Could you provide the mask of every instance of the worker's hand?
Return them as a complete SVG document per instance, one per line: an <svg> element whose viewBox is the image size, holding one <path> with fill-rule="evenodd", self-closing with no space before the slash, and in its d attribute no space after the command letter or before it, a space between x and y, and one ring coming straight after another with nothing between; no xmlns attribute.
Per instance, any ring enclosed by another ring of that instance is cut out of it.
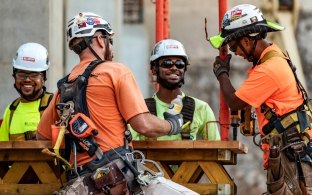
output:
<svg viewBox="0 0 312 195"><path fill-rule="evenodd" d="M181 132L183 123L183 116L182 114L178 114L174 115L167 112L164 112L164 116L165 120L166 120L170 123L171 127L170 131L169 131L168 135L172 135L179 134Z"/></svg>
<svg viewBox="0 0 312 195"><path fill-rule="evenodd" d="M218 78L221 74L226 73L228 75L229 75L230 67L230 60L232 56L231 54L227 54L226 58L223 60L221 60L219 56L217 56L213 65L213 71L216 77Z"/></svg>

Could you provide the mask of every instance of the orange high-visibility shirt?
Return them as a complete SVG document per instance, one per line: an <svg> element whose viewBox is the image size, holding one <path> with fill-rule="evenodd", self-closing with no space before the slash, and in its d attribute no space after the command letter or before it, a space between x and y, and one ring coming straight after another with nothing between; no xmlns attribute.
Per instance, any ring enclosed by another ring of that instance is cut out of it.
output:
<svg viewBox="0 0 312 195"><path fill-rule="evenodd" d="M298 90L296 81L293 73L289 65L286 60L280 57L271 57L261 64L255 66L249 69L248 73L248 77L239 88L235 92L236 96L247 103L256 108L256 112L258 119L259 129L262 134L262 128L268 121L261 112L261 105L264 103L271 108L274 108L278 115L282 115L294 110L298 107L303 103L303 98L301 92ZM266 48L262 53L260 59L268 52L272 50L275 50L282 53L280 49L274 44Z"/></svg>
<svg viewBox="0 0 312 195"><path fill-rule="evenodd" d="M89 78L86 94L88 107L91 119L97 128L98 134L95 139L103 151L107 151L112 148L116 148L124 145L124 133L127 121L138 114L149 112L144 100L142 93L141 93L133 75L129 68L122 64L115 62L104 62L96 67ZM43 114L37 130L38 134L48 139L51 139L51 125L60 119L59 118L55 106L59 101L59 94L56 94L48 107ZM83 73L85 69L92 61L83 61L76 65L73 69L69 76L69 80L73 80ZM85 153L79 154L78 152L77 159L78 165L84 164L91 160L89 156Z"/></svg>

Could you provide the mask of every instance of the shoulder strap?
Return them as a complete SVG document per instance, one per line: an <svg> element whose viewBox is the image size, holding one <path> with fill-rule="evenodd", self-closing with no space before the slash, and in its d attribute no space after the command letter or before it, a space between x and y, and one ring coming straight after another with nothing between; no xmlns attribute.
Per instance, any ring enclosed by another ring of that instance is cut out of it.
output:
<svg viewBox="0 0 312 195"><path fill-rule="evenodd" d="M264 63L265 61L272 57L280 57L285 59L288 60L289 58L285 56L286 55L280 53L280 52L273 50L272 50L268 52L260 59L260 64Z"/></svg>
<svg viewBox="0 0 312 195"><path fill-rule="evenodd" d="M11 121L14 113L14 112L16 109L21 100L20 96L19 98L15 99L11 104L9 109L10 109L9 125L10 128Z"/></svg>
<svg viewBox="0 0 312 195"><path fill-rule="evenodd" d="M183 106L181 112L183 116L183 120L185 124L186 123L189 121L192 122L193 117L195 109L195 100L192 98L188 96L185 96L182 101L183 102ZM151 114L157 115L156 104L156 103L154 98L146 98L145 101L148 108ZM182 138L183 139L190 139L190 130L189 128L185 131L181 132Z"/></svg>
<svg viewBox="0 0 312 195"><path fill-rule="evenodd" d="M43 111L47 108L49 104L53 97L53 93L45 92L43 96L40 101L39 112L40 112L40 116L42 116Z"/></svg>
<svg viewBox="0 0 312 195"><path fill-rule="evenodd" d="M185 96L182 101L183 103L182 111L181 112L183 115L183 120L185 124L187 122L190 121L192 122L193 117L195 108L195 100L192 98L188 96Z"/></svg>
<svg viewBox="0 0 312 195"><path fill-rule="evenodd" d="M185 96L182 101L183 103L182 111L181 112L183 116L183 120L184 124L188 122L188 121L192 122L193 117L195 109L195 100L192 98L188 96ZM182 139L186 140L185 139L189 140L190 138L190 128L187 128L183 130L182 131L181 133Z"/></svg>
<svg viewBox="0 0 312 195"><path fill-rule="evenodd" d="M83 74L81 75L83 76L87 79L88 79L92 72L95 68L96 66L105 61L99 60L95 60L91 62L85 70Z"/></svg>
<svg viewBox="0 0 312 195"><path fill-rule="evenodd" d="M146 104L151 114L158 116L157 115L156 106L156 102L154 98L146 98L145 101Z"/></svg>

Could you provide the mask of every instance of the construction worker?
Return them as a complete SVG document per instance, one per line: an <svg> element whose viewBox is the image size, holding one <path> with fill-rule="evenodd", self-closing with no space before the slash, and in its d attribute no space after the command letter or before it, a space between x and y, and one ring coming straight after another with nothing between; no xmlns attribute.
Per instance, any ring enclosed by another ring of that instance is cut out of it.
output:
<svg viewBox="0 0 312 195"><path fill-rule="evenodd" d="M58 89L50 105L44 113L38 126L37 139L52 139L52 130L51 125L60 124L60 129L65 126L69 132L65 137L65 157L70 155L71 162L75 168L67 171L68 184L58 194L70 194L75 191L79 191L79 194L126 194L128 189L133 193L143 192L147 194L196 194L196 193L167 179L151 174L145 176L131 162L136 159L131 154L131 146L125 134L127 123L131 124L138 132L150 137L165 135L171 135L180 133L182 124L182 115L166 114L164 121L149 113L132 72L123 64L112 61L113 54L112 49L113 43L112 38L114 33L109 23L100 16L89 12L83 12L78 14L69 21L67 27L67 40L69 48L79 56L80 62L72 70L70 74L58 82Z"/></svg>
<svg viewBox="0 0 312 195"><path fill-rule="evenodd" d="M159 118L163 118L163 113L167 111L171 102L179 95L182 95L183 100L182 114L184 118L183 120L186 127L182 131L180 134L174 135L168 135L157 137L157 140L179 140L183 139L194 140L198 139L213 140L220 140L220 136L213 111L207 103L194 97L186 96L181 90L181 88L184 83L184 76L189 64L189 60L183 45L179 41L171 39L167 39L157 42L152 50L152 54L150 58L150 66L153 77L157 79L157 83L159 83L159 89L152 97L145 100L150 112L154 114ZM149 139L140 134L136 135L133 131L133 137L140 140Z"/></svg>
<svg viewBox="0 0 312 195"><path fill-rule="evenodd" d="M49 61L47 49L43 46L37 43L26 43L19 47L13 60L13 73L12 75L15 81L14 86L17 91L21 96L7 106L4 112L3 119L0 130L0 141L19 140L30 140L35 139L35 133L42 113L47 106L52 98L52 94L47 92L44 84L47 79L46 72L48 70L50 62Z"/></svg>
<svg viewBox="0 0 312 195"><path fill-rule="evenodd" d="M226 102L231 109L236 111L250 105L256 109L264 156L264 168L267 169L267 194L312 194L312 174L310 142L311 132L310 124L307 113L310 108L306 92L302 86L296 75L295 70L288 56L284 55L277 45L265 39L268 32L275 32L284 30L283 26L265 19L262 13L256 6L248 4L243 4L234 7L227 11L223 18L221 31L218 35L210 37L210 42L213 47L218 49L227 45L232 53L239 56L252 63L251 67L248 71L248 77L238 89L234 89L230 80L229 75L231 54L228 54L224 60L217 56L213 65L213 71L219 82L222 93Z"/></svg>

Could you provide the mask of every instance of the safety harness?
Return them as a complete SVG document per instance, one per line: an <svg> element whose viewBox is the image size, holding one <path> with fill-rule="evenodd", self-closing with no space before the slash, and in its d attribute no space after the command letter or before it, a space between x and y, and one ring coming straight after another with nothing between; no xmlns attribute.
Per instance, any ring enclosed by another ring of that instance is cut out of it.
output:
<svg viewBox="0 0 312 195"><path fill-rule="evenodd" d="M56 108L61 111L61 121L59 122L63 122L62 120L68 120L64 121L67 129L68 124L71 120L73 115L82 113L81 118L77 118L76 123L72 125L78 128L78 132L74 130L70 133L65 135L65 158L69 160L69 155L73 148L73 144L77 145L76 146L76 151L80 153L87 152L91 158L95 153L99 159L102 157L101 152L96 142L93 137L97 134L96 130L86 135L84 134L88 133L88 129L83 129L82 125L83 125L90 115L89 112L86 99L86 90L88 82L88 78L90 77L91 73L95 67L104 61L96 60L91 62L85 70L83 74L78 76L74 81L68 81L69 74L57 82L57 84L60 94L60 104L58 104ZM68 109L73 109L71 110L68 113ZM88 122L92 123L91 121L86 121ZM85 123L88 125L89 127L89 123ZM62 119L63 115L64 119Z"/></svg>
<svg viewBox="0 0 312 195"><path fill-rule="evenodd" d="M276 51L268 51L260 61L260 64L272 57L280 57L286 60L291 68L296 80L298 87L298 91L301 91L304 101L304 103L296 109L292 111L281 116L278 116L275 112L275 110L269 107L265 104L261 104L261 112L264 113L265 118L270 122L263 127L263 131L266 135L272 132L273 133L282 133L287 129L290 127L295 126L299 130L297 131L301 133L306 130L311 128L308 115L307 116L305 104L309 110L309 102L306 91L305 90L299 80L295 72L295 68L292 63L290 59L284 55Z"/></svg>
<svg viewBox="0 0 312 195"><path fill-rule="evenodd" d="M74 154L74 169L67 170L67 176L69 180L86 173L95 172L92 178L101 191L105 187L110 187L110 182L113 182L114 178L109 177L107 165L117 159L121 159L126 165L123 171L126 173L130 168L135 180L130 182L128 186L132 192L141 192L141 189L139 185L148 185L152 178L163 175L164 174L160 171L156 173L148 169L142 170L142 165L144 168L145 159L143 153L139 159L133 154L137 151L133 151L127 144L131 141L127 135L130 131L125 130L125 145L117 148L112 148L108 151L103 153L93 137L98 135L97 134L96 128L89 116L90 116L86 100L86 90L88 82L88 79L96 66L104 62L100 60L95 60L89 64L83 74L78 76L74 81L68 81L68 75L61 79L57 84L60 94L60 103L55 106L60 112L60 121L57 122L62 132L59 134L54 149L56 156L63 160L59 155L58 148L60 145L60 136L62 139L62 133L64 136L64 130L67 129L70 133L65 134L65 158L69 160L69 155L73 150ZM76 164L76 151L80 153L87 152L90 157L96 155L97 158L82 166L78 167ZM156 162L151 162L155 165L156 165ZM147 170L151 171L147 174Z"/></svg>
<svg viewBox="0 0 312 195"><path fill-rule="evenodd" d="M43 112L48 106L53 97L53 94L45 91L44 89L44 93L41 95L40 99L40 102L38 110L40 113L40 117L41 117ZM21 97L15 99L11 104L9 108L10 110L9 123L9 127L10 127L13 116L16 109L21 101ZM28 140L32 139L32 138L34 135L35 134L31 131L28 131L24 133L25 139ZM20 134L14 134L14 137L16 137L20 136Z"/></svg>
<svg viewBox="0 0 312 195"><path fill-rule="evenodd" d="M183 105L181 112L183 116L183 120L184 124L189 123L187 122L192 122L195 109L195 101L192 97L186 96L185 96L182 101ZM157 116L156 102L154 98L146 98L145 101L147 106L149 110L152 114ZM190 135L190 128L186 128L181 131L182 140L183 139L187 139L189 140L191 136Z"/></svg>
<svg viewBox="0 0 312 195"><path fill-rule="evenodd" d="M263 132L266 136L262 139L265 140L267 136L281 135L283 146L280 151L283 151L288 160L295 163L297 170L298 178L298 182L302 191L306 193L305 177L303 171L302 164L300 163L304 162L312 164L312 149L310 145L310 137L305 131L311 128L309 117L307 114L308 110L311 114L311 109L309 99L305 90L298 78L295 71L296 69L292 63L288 55L283 55L276 51L268 51L260 61L260 64L272 57L281 57L287 61L294 75L298 88L298 92L301 92L304 100L303 104L296 109L281 116L278 116L275 111L275 110L269 107L265 104L261 104L261 111L269 122L262 128Z"/></svg>

